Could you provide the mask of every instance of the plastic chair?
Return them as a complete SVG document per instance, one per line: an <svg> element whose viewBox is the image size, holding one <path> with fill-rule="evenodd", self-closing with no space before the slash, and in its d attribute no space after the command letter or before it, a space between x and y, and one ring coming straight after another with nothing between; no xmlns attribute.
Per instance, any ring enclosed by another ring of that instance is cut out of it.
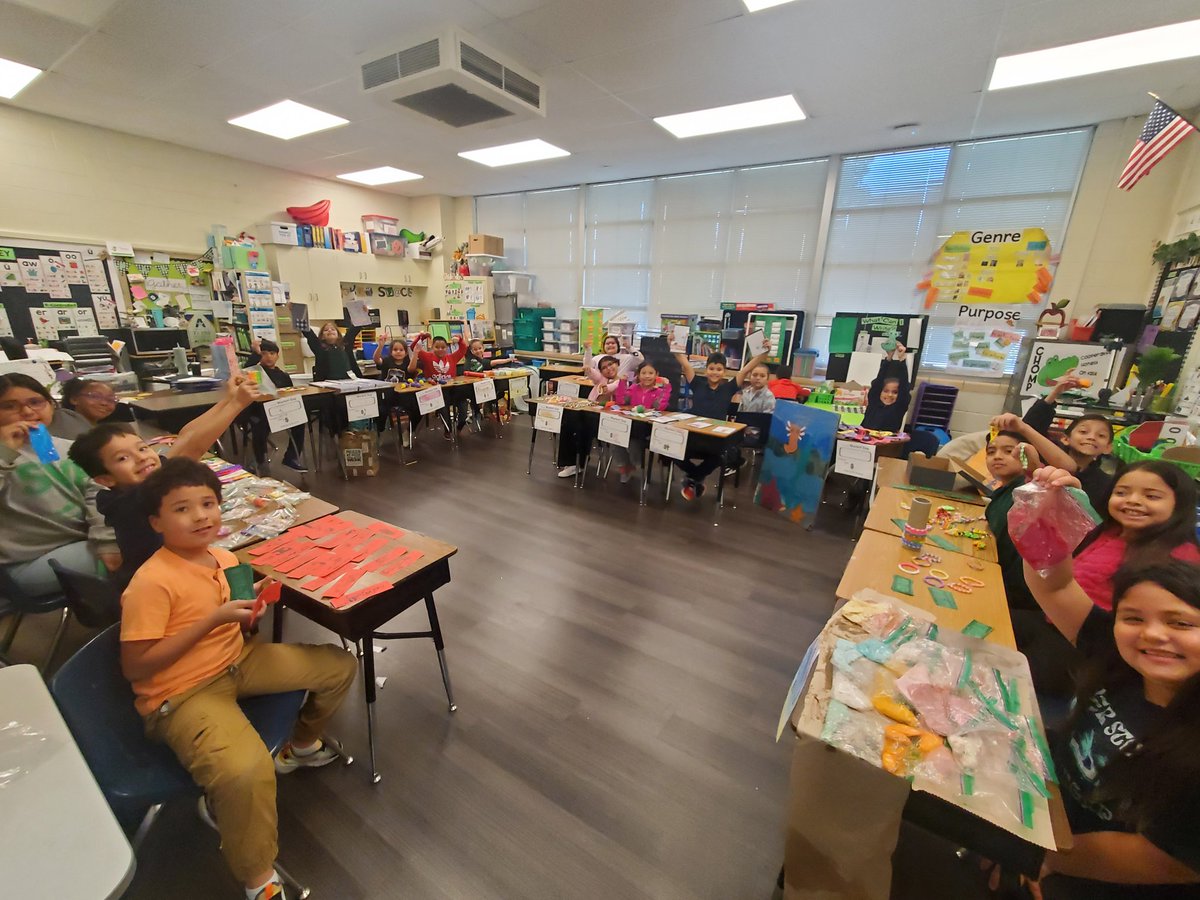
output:
<svg viewBox="0 0 1200 900"><path fill-rule="evenodd" d="M8 653L23 618L27 614L49 613L59 611L60 619L40 670L45 673L54 659L65 633L70 612L65 594L55 593L30 598L14 583L6 570L0 566L0 597L6 598L5 604L6 608L0 608L0 616L11 614L13 618L0 645L0 653Z"/></svg>
<svg viewBox="0 0 1200 900"><path fill-rule="evenodd" d="M69 610L84 627L96 629L107 627L117 622L120 617L120 591L115 583L107 579L66 568L52 559L49 564L63 589Z"/></svg>
<svg viewBox="0 0 1200 900"><path fill-rule="evenodd" d="M97 635L63 665L48 684L70 730L118 821L128 830L136 829L132 842L136 852L164 803L174 798L199 793L195 783L167 746L149 740L134 705L134 695L120 668L119 625L114 625ZM243 699L239 705L272 754L276 753L290 736L305 696L304 690ZM310 894L276 864L276 869L302 899Z"/></svg>

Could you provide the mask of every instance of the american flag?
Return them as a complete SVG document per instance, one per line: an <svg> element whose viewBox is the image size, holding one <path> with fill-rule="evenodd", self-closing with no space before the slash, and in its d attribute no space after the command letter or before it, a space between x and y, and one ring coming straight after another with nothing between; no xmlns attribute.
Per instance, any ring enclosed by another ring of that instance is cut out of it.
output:
<svg viewBox="0 0 1200 900"><path fill-rule="evenodd" d="M1197 129L1172 109L1157 99L1156 103L1118 180L1118 188L1129 190L1179 143Z"/></svg>

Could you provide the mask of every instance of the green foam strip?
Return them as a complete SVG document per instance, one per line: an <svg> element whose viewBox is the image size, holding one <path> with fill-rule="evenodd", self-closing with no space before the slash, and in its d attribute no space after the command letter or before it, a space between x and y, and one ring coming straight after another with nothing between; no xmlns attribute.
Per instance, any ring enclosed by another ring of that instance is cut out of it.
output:
<svg viewBox="0 0 1200 900"><path fill-rule="evenodd" d="M992 627L977 620L972 620L969 624L962 629L962 633L972 637L985 638L993 631Z"/></svg>
<svg viewBox="0 0 1200 900"><path fill-rule="evenodd" d="M959 546L943 536L931 533L926 539L942 549L954 552L960 552Z"/></svg>
<svg viewBox="0 0 1200 900"><path fill-rule="evenodd" d="M913 596L913 583L911 578L898 575L894 575L892 581L892 590L898 593L904 594L909 596Z"/></svg>
<svg viewBox="0 0 1200 900"><path fill-rule="evenodd" d="M929 590L932 598L936 606L951 609L958 609L957 604L951 592L942 588L930 587Z"/></svg>

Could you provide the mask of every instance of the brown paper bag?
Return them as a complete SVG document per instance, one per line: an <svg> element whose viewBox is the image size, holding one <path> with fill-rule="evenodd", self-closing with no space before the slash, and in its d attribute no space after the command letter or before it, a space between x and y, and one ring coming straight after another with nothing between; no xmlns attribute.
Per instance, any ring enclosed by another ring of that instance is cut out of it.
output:
<svg viewBox="0 0 1200 900"><path fill-rule="evenodd" d="M339 449L347 477L374 476L379 473L380 461L377 432L373 431L360 431L346 430L341 433L339 440Z"/></svg>

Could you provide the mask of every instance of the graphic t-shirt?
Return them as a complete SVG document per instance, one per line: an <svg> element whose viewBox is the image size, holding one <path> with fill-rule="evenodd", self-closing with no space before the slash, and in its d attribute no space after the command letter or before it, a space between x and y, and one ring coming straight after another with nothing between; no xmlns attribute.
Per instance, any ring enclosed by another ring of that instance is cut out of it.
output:
<svg viewBox="0 0 1200 900"><path fill-rule="evenodd" d="M1198 786L1181 785L1177 805L1168 814L1139 829L1120 819L1113 802L1097 793L1104 783L1104 768L1121 754L1131 754L1164 713L1164 709L1146 701L1141 679L1122 686L1101 688L1089 699L1085 710L1055 756L1064 802L1073 833L1107 831L1138 832L1153 844L1182 863L1200 871L1200 820L1193 808ZM1081 627L1076 646L1087 659L1111 650L1113 641L1113 615L1095 607ZM1197 897L1197 886L1158 886L1151 891L1126 885L1118 887L1135 892L1119 896L1155 897Z"/></svg>

